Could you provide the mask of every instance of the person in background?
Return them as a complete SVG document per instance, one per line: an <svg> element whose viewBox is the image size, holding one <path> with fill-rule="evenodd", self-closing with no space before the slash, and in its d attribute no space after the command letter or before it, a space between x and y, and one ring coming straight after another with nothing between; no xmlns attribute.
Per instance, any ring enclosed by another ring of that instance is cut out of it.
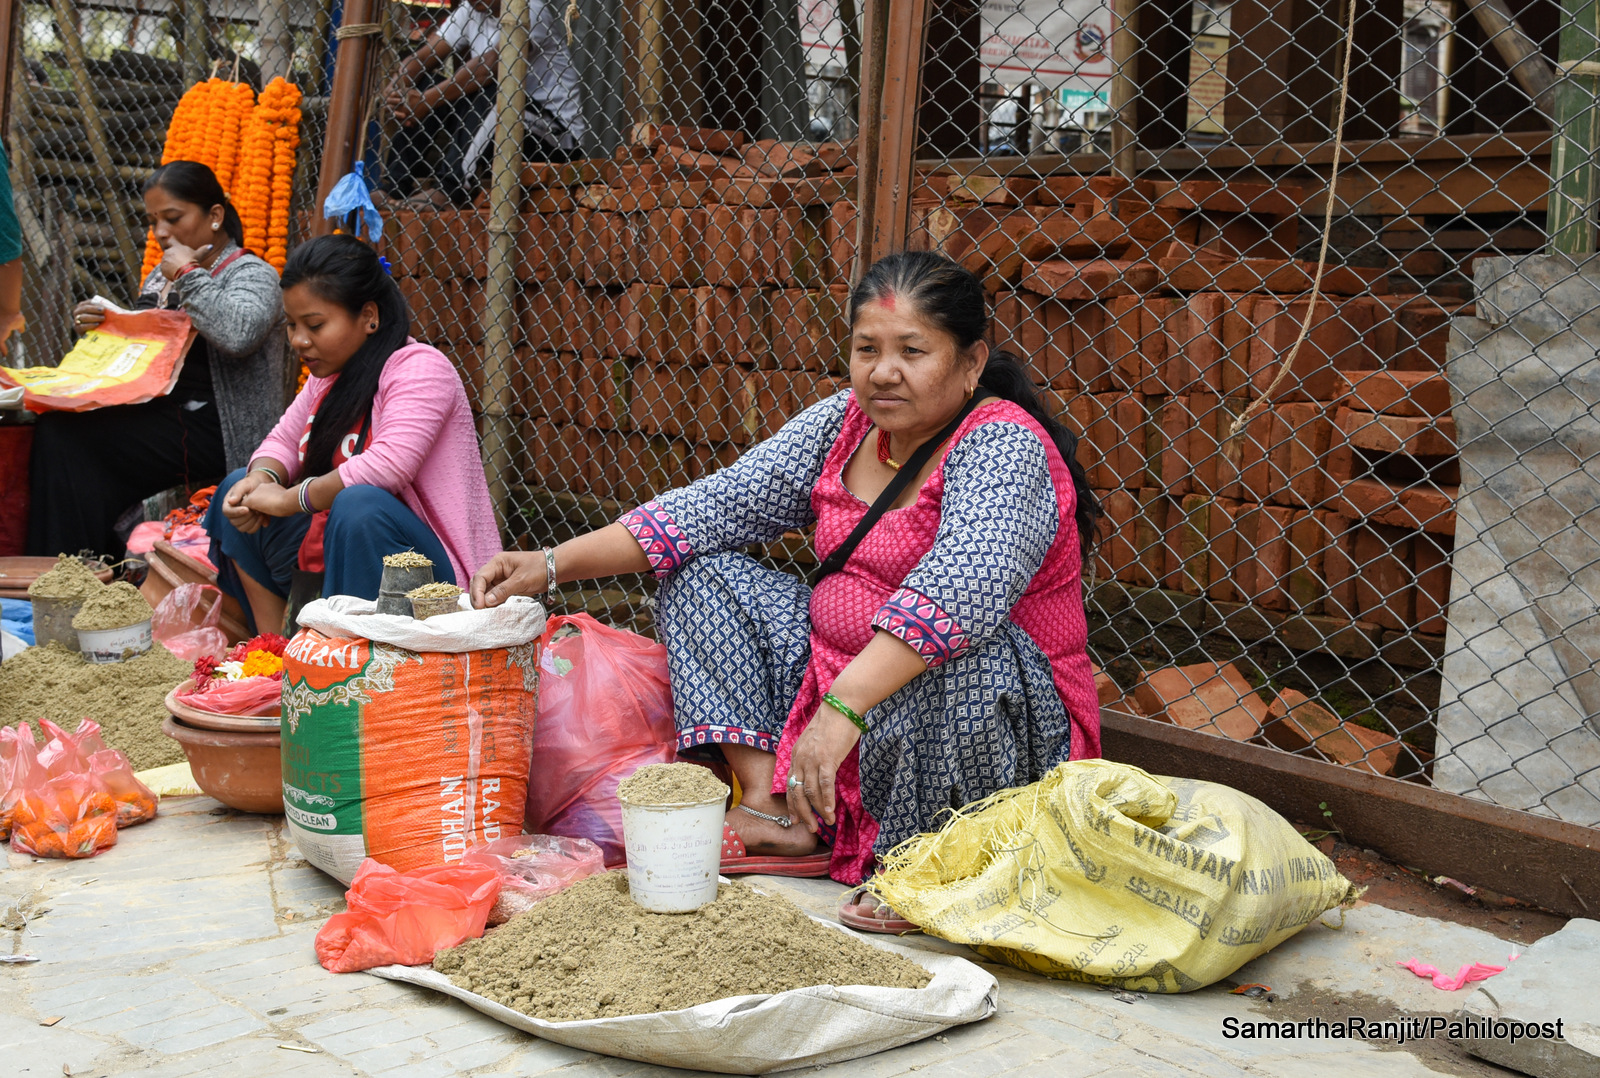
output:
<svg viewBox="0 0 1600 1078"><path fill-rule="evenodd" d="M177 485L196 487L213 483L231 467L243 464L282 410L295 385L280 331L282 311L276 271L264 260L244 250L242 224L211 169L194 161L174 161L154 171L144 185L144 202L150 226L163 249L162 261L143 283L135 308L179 308L188 314L197 333L172 391L147 403L39 415L30 464L31 506L27 552L46 556L83 550L114 554L122 549L114 525L123 512L142 499ZM85 333L103 322L104 309L88 300L73 308L74 327Z"/></svg>
<svg viewBox="0 0 1600 1078"><path fill-rule="evenodd" d="M10 339L13 333L20 333L25 329L21 306L23 275L23 246L21 229L14 206L13 194L9 176L9 164L3 147L0 147L0 356L10 356Z"/></svg>
<svg viewBox="0 0 1600 1078"><path fill-rule="evenodd" d="M451 110L451 150L439 177L441 195L432 205L469 203L481 187L478 174L492 156L494 84L498 68L499 28L499 0L465 0L454 9L433 37L402 64L386 92L386 102L401 126L415 126L443 108ZM566 45L560 9L548 0L530 0L524 158L531 161L569 160L574 156L586 128L581 113L578 74ZM424 90L416 87L418 78L454 57L458 64L454 75Z"/></svg>
<svg viewBox="0 0 1600 1078"><path fill-rule="evenodd" d="M889 848L936 825L941 812L1038 779L1062 761L1100 756L1099 704L1088 653L1082 577L1100 510L1076 455L1076 437L1045 409L1019 360L990 346L984 287L974 275L940 254L909 251L874 263L851 295L850 389L808 408L728 467L628 512L616 523L541 552L500 554L471 583L474 605L496 605L512 594L544 594L555 582L650 570L659 577L655 626L667 653L681 756L721 754L739 780L744 800L729 816L724 848L767 856L725 855L723 870L812 875L858 884ZM813 586L757 563L742 550L811 526L823 576ZM841 920L870 930L903 931L911 927L859 892L840 908Z"/></svg>
<svg viewBox="0 0 1600 1078"><path fill-rule="evenodd" d="M205 519L221 588L244 604L255 631L280 631L295 571L322 575L320 592L376 599L384 555L413 549L433 560L436 581L464 581L502 549L465 389L454 366L439 350L410 339L408 305L372 247L349 235L330 235L310 241L291 253L281 280L290 346L311 373L304 387L251 457L248 467L236 469L221 482Z"/></svg>

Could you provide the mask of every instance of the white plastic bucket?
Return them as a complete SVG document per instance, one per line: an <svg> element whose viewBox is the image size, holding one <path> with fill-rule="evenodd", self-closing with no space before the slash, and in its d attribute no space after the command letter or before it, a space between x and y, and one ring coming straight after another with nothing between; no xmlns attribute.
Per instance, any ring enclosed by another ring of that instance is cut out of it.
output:
<svg viewBox="0 0 1600 1078"><path fill-rule="evenodd" d="M630 893L633 900L648 911L666 913L689 913L716 899L725 815L725 794L699 804L650 805L632 804L620 798Z"/></svg>
<svg viewBox="0 0 1600 1078"><path fill-rule="evenodd" d="M115 629L95 631L78 630L79 650L89 662L99 664L119 662L149 652L153 643L151 620L147 620L140 623Z"/></svg>

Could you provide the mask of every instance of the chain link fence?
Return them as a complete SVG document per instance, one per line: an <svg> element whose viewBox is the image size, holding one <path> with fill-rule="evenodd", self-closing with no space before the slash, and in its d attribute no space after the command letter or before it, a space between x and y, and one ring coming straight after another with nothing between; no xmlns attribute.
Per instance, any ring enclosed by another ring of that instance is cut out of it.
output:
<svg viewBox="0 0 1600 1078"><path fill-rule="evenodd" d="M1533 0L1378 0L1344 3L952 0L928 4L907 245L942 251L982 276L993 296L995 341L1023 356L1072 430L1107 520L1085 587L1103 706L1588 824L1600 823L1597 482L1595 274L1579 261L1527 257L1594 249L1594 148L1579 141L1594 106L1597 27ZM413 331L456 361L483 422L489 455L508 540L525 548L559 541L724 465L798 411L848 384L847 290L857 268L863 11L853 0L529 2L526 135L512 175L495 176L499 5L383 5L362 154L387 218L382 246L413 309ZM129 287L110 204L133 216L138 180L159 154L157 118L181 92L184 34L174 15L77 4L114 140L114 182L89 158L44 6L30 4L13 145L19 185L56 276L31 302ZM312 150L319 145L329 12L309 7L291 18ZM649 632L649 580L564 587L565 604ZM519 196L511 290L494 289L493 192ZM213 8L207 58L253 60L261 31ZM798 533L759 552L771 565L805 575L815 559ZM38 306L30 311L29 351L59 354L59 344Z"/></svg>
<svg viewBox="0 0 1600 1078"><path fill-rule="evenodd" d="M303 88L302 150L297 167L294 204L302 216L315 195L316 159L326 113L324 60L330 13L324 3L282 0L259 4L237 0L168 0L162 4L140 0L57 1L21 4L19 48L13 84L8 150L27 263L24 298L27 326L20 351L21 365L52 365L73 346L70 312L75 303L98 294L125 305L132 302L138 288L147 232L141 192L145 179L159 166L171 116L182 94L198 80L213 75L244 82L259 92L266 76L282 75Z"/></svg>

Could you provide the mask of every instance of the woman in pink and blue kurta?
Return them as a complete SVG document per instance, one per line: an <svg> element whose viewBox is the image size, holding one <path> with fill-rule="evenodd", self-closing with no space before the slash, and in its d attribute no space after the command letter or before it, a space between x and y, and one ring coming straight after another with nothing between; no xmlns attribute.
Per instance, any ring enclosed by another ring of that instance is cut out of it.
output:
<svg viewBox="0 0 1600 1078"><path fill-rule="evenodd" d="M1045 411L1019 362L989 347L985 297L977 278L940 255L907 252L874 264L852 295L851 389L808 408L727 468L637 507L611 526L542 552L499 555L473 581L478 605L548 589L551 565L561 581L647 570L658 576L657 628L667 650L682 756L723 755L744 789L740 810L729 813L725 870L828 874L858 884L887 849L935 825L940 812L1040 778L1061 761L1099 756L1099 709L1089 660L1081 572L1099 510L1075 455L1076 438ZM839 548L919 446L937 439L932 455L838 569L814 584L763 566L738 551L814 525L815 550L822 560ZM889 916L869 897L841 911L881 925Z"/></svg>

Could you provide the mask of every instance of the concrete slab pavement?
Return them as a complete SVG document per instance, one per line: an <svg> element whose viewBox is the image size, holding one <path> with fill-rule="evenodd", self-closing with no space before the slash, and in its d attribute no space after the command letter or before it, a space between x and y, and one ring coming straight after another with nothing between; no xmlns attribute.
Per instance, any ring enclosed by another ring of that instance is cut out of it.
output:
<svg viewBox="0 0 1600 1078"><path fill-rule="evenodd" d="M13 854L0 873L0 911L28 896L47 912L0 936L0 953L35 954L37 964L0 966L0 1073L28 1078L82 1075L401 1078L524 1076L664 1078L685 1072L582 1053L515 1032L449 998L363 974L329 975L315 961L311 940L327 915L342 908L342 887L299 859L275 819L234 814L205 797L165 801L157 821L122 833L118 846L90 862L39 861ZM1487 933L1373 906L1358 906L1338 931L1317 924L1237 973L1233 981L1272 984L1276 1002L1230 995L1225 984L1182 996L1129 997L984 963L1001 981L997 1016L900 1049L822 1069L852 1078L1004 1075L1295 1076L1414 1078L1435 1074L1507 1074L1444 1041L1280 1040L1226 1038L1223 1022L1454 1012L1466 993L1445 994L1393 964L1413 955L1444 968L1475 960L1500 963L1514 947ZM819 915L830 915L842 889L829 881L764 880ZM944 941L912 936L910 946L971 954Z"/></svg>

